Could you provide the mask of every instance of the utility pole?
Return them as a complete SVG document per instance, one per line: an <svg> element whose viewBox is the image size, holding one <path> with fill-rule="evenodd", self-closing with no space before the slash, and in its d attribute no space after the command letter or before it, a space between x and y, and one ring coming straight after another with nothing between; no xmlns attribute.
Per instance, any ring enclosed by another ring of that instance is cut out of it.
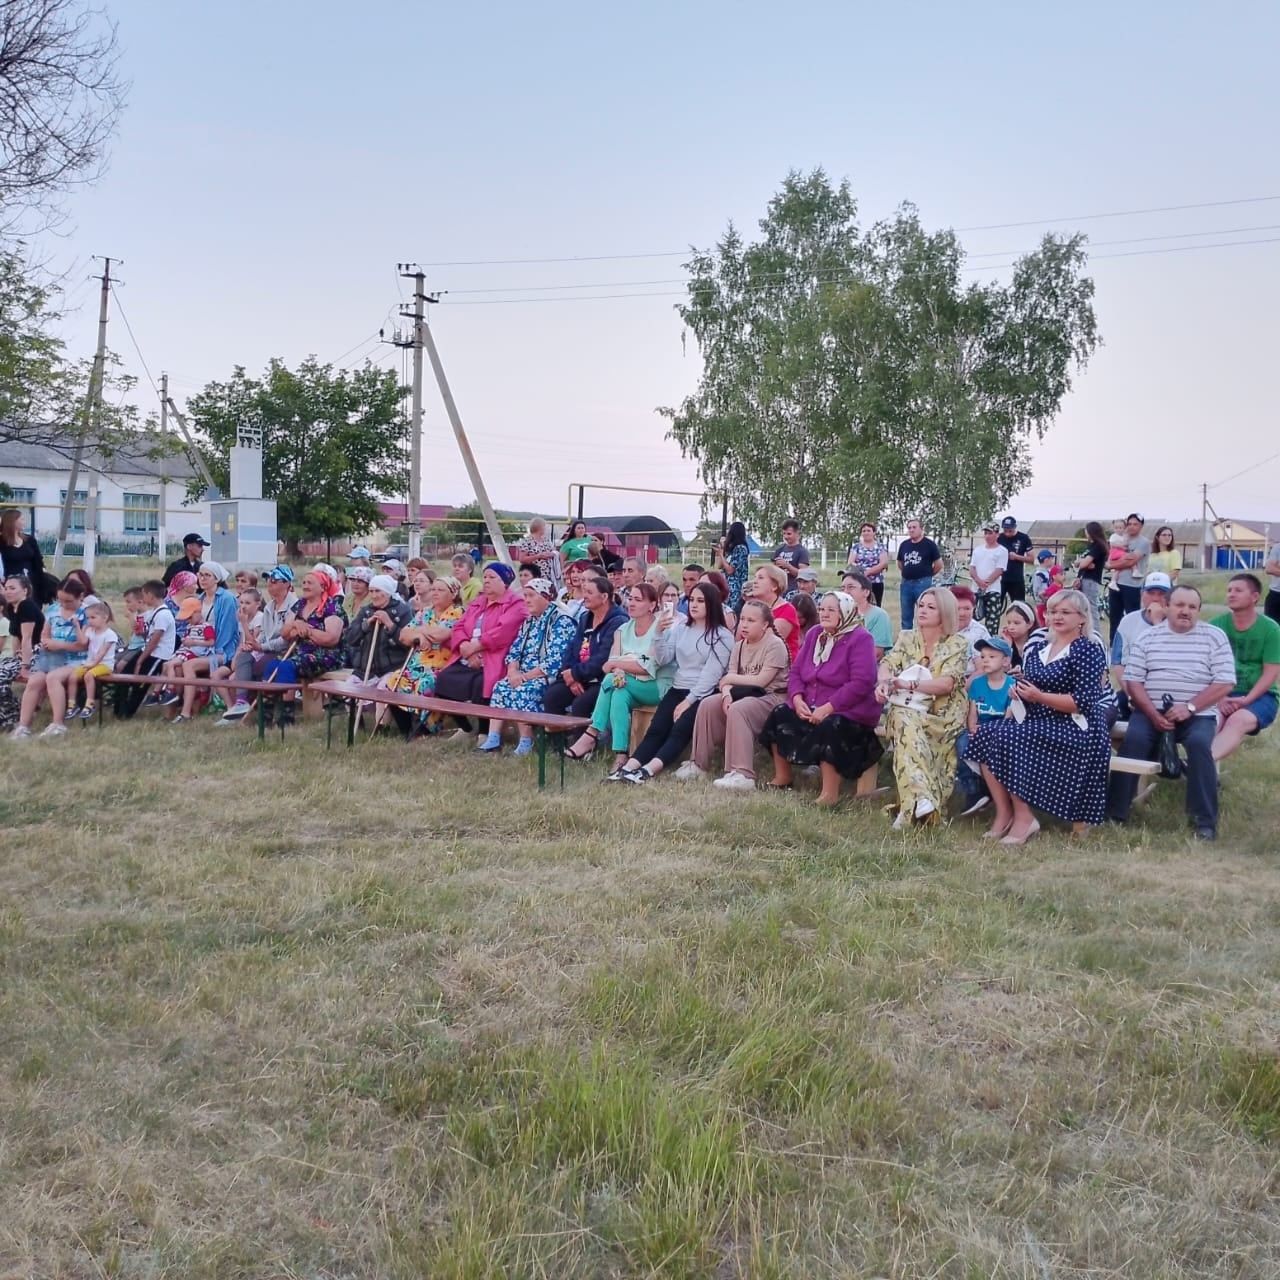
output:
<svg viewBox="0 0 1280 1280"><path fill-rule="evenodd" d="M66 542L75 501L76 487L84 457L86 438L92 425L100 425L109 299L111 284L110 266L114 260L118 265L122 260L105 257L101 284L97 343L85 406L82 428L75 444L67 489L60 517L54 557L54 572L61 576L64 566ZM96 550L96 485L95 494L86 505L84 555L86 567L91 574Z"/></svg>
<svg viewBox="0 0 1280 1280"><path fill-rule="evenodd" d="M428 300L425 290L425 275L416 264L403 263L398 265L399 275L414 281L414 299L412 312L401 309L401 316L414 319L412 341L397 340L397 345L411 347L413 354L413 367L409 478L407 519L409 558L420 557L421 543L421 480L423 401L423 352L425 325L425 305Z"/></svg>
<svg viewBox="0 0 1280 1280"><path fill-rule="evenodd" d="M157 532L158 557L162 562L167 558L166 497L166 468L168 401L168 372L162 372L160 383L160 415L159 498Z"/></svg>
<svg viewBox="0 0 1280 1280"><path fill-rule="evenodd" d="M1209 506L1207 497L1208 483L1202 483L1202 544L1201 549L1202 569L1209 570L1214 567L1211 548L1212 544L1208 515Z"/></svg>

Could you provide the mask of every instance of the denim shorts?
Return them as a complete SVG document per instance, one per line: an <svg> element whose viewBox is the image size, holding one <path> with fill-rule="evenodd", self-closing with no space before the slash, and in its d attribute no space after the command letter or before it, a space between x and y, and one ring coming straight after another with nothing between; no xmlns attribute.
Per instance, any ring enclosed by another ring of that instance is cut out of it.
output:
<svg viewBox="0 0 1280 1280"><path fill-rule="evenodd" d="M33 658L32 669L40 673L48 674L58 669L71 665L83 665L86 656L84 652L76 653L64 651L52 652L43 649Z"/></svg>
<svg viewBox="0 0 1280 1280"><path fill-rule="evenodd" d="M1250 703L1246 709L1257 719L1257 728L1248 736L1255 736L1271 726L1277 718L1277 713L1280 708L1280 700L1274 692L1267 692ZM1246 693L1240 692L1234 692L1231 697L1243 697Z"/></svg>

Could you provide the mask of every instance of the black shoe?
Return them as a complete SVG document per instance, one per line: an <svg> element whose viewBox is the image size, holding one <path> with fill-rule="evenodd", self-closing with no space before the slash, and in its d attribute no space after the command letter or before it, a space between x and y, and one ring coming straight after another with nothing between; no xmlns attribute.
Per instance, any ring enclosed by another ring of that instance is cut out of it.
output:
<svg viewBox="0 0 1280 1280"><path fill-rule="evenodd" d="M1204 841L1211 842L1216 841L1217 835L1215 828L1207 826L1197 826L1194 834L1194 838L1199 841Z"/></svg>

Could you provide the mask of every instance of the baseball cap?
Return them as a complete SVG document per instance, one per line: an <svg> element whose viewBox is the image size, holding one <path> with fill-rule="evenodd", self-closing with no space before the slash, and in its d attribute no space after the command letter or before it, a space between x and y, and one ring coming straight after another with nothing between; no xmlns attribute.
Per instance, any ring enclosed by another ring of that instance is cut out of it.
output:
<svg viewBox="0 0 1280 1280"><path fill-rule="evenodd" d="M806 567L799 570L797 574L797 579L816 582L820 579L817 571L809 567Z"/></svg>
<svg viewBox="0 0 1280 1280"><path fill-rule="evenodd" d="M1052 550L1046 549L1042 549L1037 555L1037 561L1042 562L1046 560L1050 560L1055 558L1055 554Z"/></svg>
<svg viewBox="0 0 1280 1280"><path fill-rule="evenodd" d="M362 545L357 545L351 549L347 556L349 560L363 559L367 561L371 559L371 553L369 549Z"/></svg>
<svg viewBox="0 0 1280 1280"><path fill-rule="evenodd" d="M998 532L998 525L993 521L987 521L982 527L982 533L991 532Z"/></svg>
<svg viewBox="0 0 1280 1280"><path fill-rule="evenodd" d="M399 575L405 572L405 566L400 560L392 558L384 561L382 567L391 573Z"/></svg>
<svg viewBox="0 0 1280 1280"><path fill-rule="evenodd" d="M1011 658L1013 653L1012 647L1008 641L999 636L981 637L974 645L975 650L992 649L1000 653L1007 658Z"/></svg>
<svg viewBox="0 0 1280 1280"><path fill-rule="evenodd" d="M1010 515L1005 517L1001 522L1002 528L1014 528L1017 524L1016 518Z"/></svg>
<svg viewBox="0 0 1280 1280"><path fill-rule="evenodd" d="M1147 574L1143 582L1143 590L1158 590L1170 593L1172 589L1172 583L1168 574L1161 571L1154 571Z"/></svg>
<svg viewBox="0 0 1280 1280"><path fill-rule="evenodd" d="M191 597L184 601L179 607L177 617L180 620L187 620L196 615L201 613L202 609L201 601L195 597Z"/></svg>
<svg viewBox="0 0 1280 1280"><path fill-rule="evenodd" d="M191 532L184 536L183 541L183 546L198 544L202 546L209 546L212 544L204 539L199 533Z"/></svg>
<svg viewBox="0 0 1280 1280"><path fill-rule="evenodd" d="M287 565L275 565L266 575L268 581L283 581L289 583L293 583L295 579L294 573L291 567Z"/></svg>

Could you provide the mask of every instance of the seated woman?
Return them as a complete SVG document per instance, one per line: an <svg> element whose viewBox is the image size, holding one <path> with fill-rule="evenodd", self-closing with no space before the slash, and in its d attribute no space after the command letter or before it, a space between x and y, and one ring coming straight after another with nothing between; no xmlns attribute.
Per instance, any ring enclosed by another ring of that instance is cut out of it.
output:
<svg viewBox="0 0 1280 1280"><path fill-rule="evenodd" d="M790 665L785 643L774 629L772 612L763 601L750 599L744 601L739 621L738 634L725 675L720 679L718 696L706 697L699 705L694 732L691 759L683 764L674 776L679 780L696 779L710 772L714 750L724 748L724 774L713 784L724 789L755 790L755 744L771 712L783 703Z"/></svg>
<svg viewBox="0 0 1280 1280"><path fill-rule="evenodd" d="M787 682L787 701L771 710L759 739L774 755L774 788L790 787L793 779L792 765L819 766L822 783L818 803L826 808L838 804L842 777L855 780L877 763L884 751L874 731L880 715L874 696L876 684L875 646L858 613L852 597L844 592L827 592L818 604L819 625L807 634Z"/></svg>
<svg viewBox="0 0 1280 1280"><path fill-rule="evenodd" d="M615 772L626 762L629 749L632 710L637 706L657 706L661 695L654 649L658 634L658 597L651 584L641 583L631 588L627 598L628 621L615 632L609 657L604 662L601 689L592 714L592 723L565 754L576 760L586 759L592 752L599 737L608 731L615 756Z"/></svg>
<svg viewBox="0 0 1280 1280"><path fill-rule="evenodd" d="M287 647L281 657L268 660L264 668L264 680L285 684L314 679L338 668L342 660L342 617L337 602L337 585L335 577L313 570L305 574L300 585L298 600L280 632ZM282 724L292 723L293 701L286 696L281 707ZM269 716L273 709L270 701L265 709Z"/></svg>
<svg viewBox="0 0 1280 1280"><path fill-rule="evenodd" d="M346 592L342 602L342 611L347 619L353 619L367 601L369 586L374 575L371 569L365 566L355 566L346 572Z"/></svg>
<svg viewBox="0 0 1280 1280"><path fill-rule="evenodd" d="M435 579L429 590L429 603L415 614L400 634L400 640L410 651L407 663L401 671L380 681L385 688L425 696L434 695L437 675L452 659L450 640L454 629L464 614L460 603L461 585L456 578L447 575Z"/></svg>
<svg viewBox="0 0 1280 1280"><path fill-rule="evenodd" d="M556 590L550 579L535 577L522 590L528 614L506 656L507 674L494 685L490 700L491 706L535 712L544 711L544 695L549 684L562 670L577 630L574 618L554 603ZM515 753L518 757L532 751L533 734L531 725L519 723L520 737ZM496 752L500 747L500 733L492 728L479 749Z"/></svg>
<svg viewBox="0 0 1280 1280"><path fill-rule="evenodd" d="M412 614L417 614L430 607L432 598L431 587L436 578L435 571L424 563L421 567L414 571L410 579L411 595L407 600Z"/></svg>
<svg viewBox="0 0 1280 1280"><path fill-rule="evenodd" d="M197 574L197 583L203 619L213 630L214 637L213 652L204 658L195 658L183 664L182 673L189 677L207 677L225 667L229 667L241 645L243 634L236 596L226 587L227 571L217 562L205 560ZM183 686L181 708L178 720L187 721L194 715L198 699L202 703L208 700L208 692L195 686Z"/></svg>
<svg viewBox="0 0 1280 1280"><path fill-rule="evenodd" d="M725 626L732 632L736 632L737 620L737 613L729 608L723 602L727 602L730 589L728 581L725 575L717 570L704 571L700 579L701 582L710 584L715 587L721 598Z"/></svg>
<svg viewBox="0 0 1280 1280"><path fill-rule="evenodd" d="M437 674L435 696L461 702L487 704L493 689L504 673L506 655L528 613L522 596L512 585L516 572L506 563L495 561L486 566L482 574L479 593L467 608L449 640L455 659ZM459 726L453 740L465 742L471 735L470 716L456 716ZM488 720L480 719L479 733L487 734Z"/></svg>
<svg viewBox="0 0 1280 1280"><path fill-rule="evenodd" d="M914 628L901 632L895 645L881 662L876 694L878 703L890 703L885 726L893 746L893 765L899 799L894 829L902 829L914 821L936 823L954 785L956 769L956 743L965 723L967 696L964 680L968 661L968 641L957 633L957 616L954 598L946 588L928 588L917 598Z"/></svg>
<svg viewBox="0 0 1280 1280"><path fill-rule="evenodd" d="M766 564L759 567L754 573L752 598L761 600L771 608L775 629L787 645L789 657L794 667L799 650L801 639L800 622L794 606L782 597L788 588L788 574L776 564Z"/></svg>
<svg viewBox="0 0 1280 1280"><path fill-rule="evenodd" d="M646 783L678 758L692 739L699 703L714 692L726 669L734 641L732 632L725 626L720 594L712 584L699 582L689 593L689 615L662 616L657 623L658 638L654 646L654 657L659 667L675 661L674 685L659 700L648 731L629 759L607 776L608 781Z"/></svg>
<svg viewBox="0 0 1280 1280"><path fill-rule="evenodd" d="M0 638L0 732L11 731L18 722L19 704L12 690L12 684L31 670L39 646L44 624L44 615L34 597L31 581L23 575L11 574L4 580L3 589L4 599L3 616L7 626L7 634ZM12 648L9 656L3 656L6 647Z"/></svg>
<svg viewBox="0 0 1280 1280"><path fill-rule="evenodd" d="M857 611L867 629L871 634L876 647L876 656L878 662L893 644L891 621L886 611L876 604L873 584L868 576L859 570L849 570L842 576L843 588L854 600Z"/></svg>
<svg viewBox="0 0 1280 1280"><path fill-rule="evenodd" d="M1057 593L1049 603L1047 640L1028 643L1015 695L1025 708L1025 718L996 721L978 727L967 754L980 763L995 807L994 823L985 836L1010 845L1021 845L1040 830L1032 809L1040 809L1074 825L1078 829L1103 822L1110 763L1110 699L1104 684L1107 663L1104 650L1090 638L1092 615L1087 597L1075 589Z"/></svg>
<svg viewBox="0 0 1280 1280"><path fill-rule="evenodd" d="M591 568L591 563L582 559L571 563L565 571L565 586L562 591L560 602L567 613L576 620L580 617L585 608L583 599L584 581Z"/></svg>
<svg viewBox="0 0 1280 1280"><path fill-rule="evenodd" d="M396 581L391 576L379 574L371 580L365 603L347 628L345 641L356 679L375 681L402 670L410 655L401 633L411 622L413 615L409 605L396 594Z"/></svg>
<svg viewBox="0 0 1280 1280"><path fill-rule="evenodd" d="M798 643L802 641L805 635L818 624L818 617L817 604L813 595L805 593L799 593L791 604L797 613L799 638Z"/></svg>

